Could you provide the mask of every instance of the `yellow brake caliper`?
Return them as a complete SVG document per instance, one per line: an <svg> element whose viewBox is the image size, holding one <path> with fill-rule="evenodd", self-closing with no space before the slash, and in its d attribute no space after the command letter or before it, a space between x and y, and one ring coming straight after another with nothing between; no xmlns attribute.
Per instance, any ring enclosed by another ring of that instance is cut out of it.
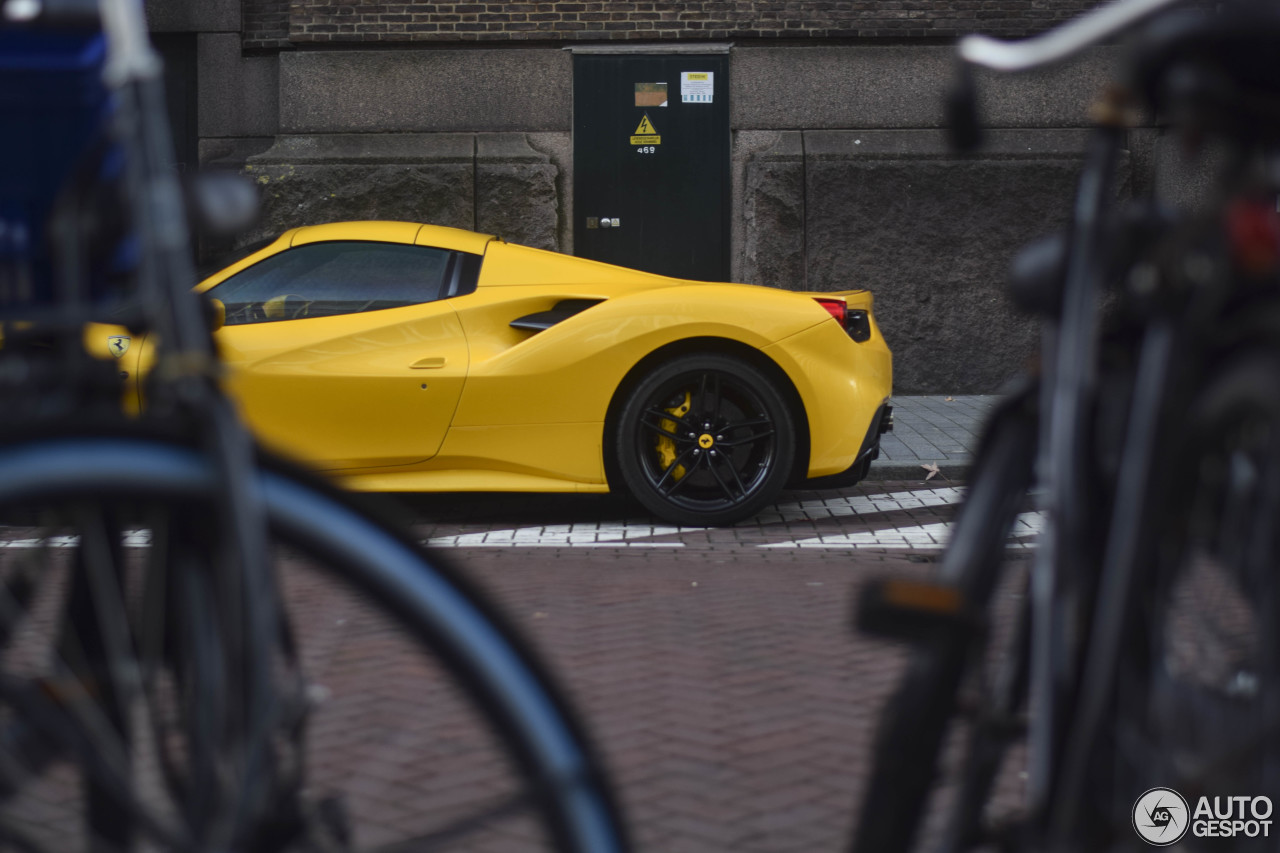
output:
<svg viewBox="0 0 1280 853"><path fill-rule="evenodd" d="M666 436L657 438L656 446L662 470L666 471L677 459L676 445L672 439ZM687 390L684 395L684 401L677 407L664 409L669 413L677 417L683 417L691 409L691 395ZM674 421L662 420L659 425L663 432L677 432L678 426ZM686 474L686 470L682 464L672 472L673 479L679 480Z"/></svg>

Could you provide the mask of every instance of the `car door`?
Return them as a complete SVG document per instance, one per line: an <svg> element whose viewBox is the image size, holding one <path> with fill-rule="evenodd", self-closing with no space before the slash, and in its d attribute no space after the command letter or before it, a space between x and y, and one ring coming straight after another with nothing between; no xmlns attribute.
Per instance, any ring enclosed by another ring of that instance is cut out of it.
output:
<svg viewBox="0 0 1280 853"><path fill-rule="evenodd" d="M217 284L207 292L226 306L226 323L216 336L225 362L230 366L229 388L254 431L271 447L326 469L370 468L407 465L427 459L437 453L458 403L467 374L468 349L461 325L448 299L479 259L460 252L409 244L350 240L307 243L271 256Z"/></svg>

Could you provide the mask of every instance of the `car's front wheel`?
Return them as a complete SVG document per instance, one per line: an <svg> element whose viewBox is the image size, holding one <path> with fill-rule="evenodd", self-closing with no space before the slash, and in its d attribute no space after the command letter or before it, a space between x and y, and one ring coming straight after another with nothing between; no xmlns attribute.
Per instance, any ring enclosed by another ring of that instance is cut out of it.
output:
<svg viewBox="0 0 1280 853"><path fill-rule="evenodd" d="M664 520L684 526L726 525L751 517L776 498L791 473L796 451L794 420L783 396L773 379L745 360L718 354L694 354L677 357L652 370L631 391L615 424L616 463L627 488L646 508Z"/></svg>

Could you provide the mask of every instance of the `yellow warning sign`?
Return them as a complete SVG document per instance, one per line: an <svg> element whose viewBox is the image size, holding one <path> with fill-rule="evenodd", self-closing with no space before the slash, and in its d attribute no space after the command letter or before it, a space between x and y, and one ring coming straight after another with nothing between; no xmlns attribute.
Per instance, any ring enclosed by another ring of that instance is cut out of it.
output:
<svg viewBox="0 0 1280 853"><path fill-rule="evenodd" d="M635 132L630 138L631 145L654 145L661 144L661 138L652 124L647 114L645 114Z"/></svg>

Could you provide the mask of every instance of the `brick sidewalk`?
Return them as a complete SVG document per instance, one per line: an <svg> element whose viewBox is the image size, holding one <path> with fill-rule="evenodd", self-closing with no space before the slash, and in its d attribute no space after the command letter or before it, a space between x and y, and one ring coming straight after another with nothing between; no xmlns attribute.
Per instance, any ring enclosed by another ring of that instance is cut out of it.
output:
<svg viewBox="0 0 1280 853"><path fill-rule="evenodd" d="M837 537L875 525L922 526L951 520L956 505L911 498L924 479L926 463L940 465L944 480L963 479L983 415L994 397L909 397L895 399L896 430L886 437L870 481L836 496L840 500L903 492L900 503L874 501L863 513L817 512L680 535L681 548L568 547L579 526L632 521L615 498L576 496L513 496L421 497L412 504L422 538L567 527L565 547L455 547L448 557L488 590L530 638L580 708L613 777L637 850L647 853L808 853L845 850L867 782L870 750L881 708L899 678L907 654L898 645L855 634L849 622L859 582L874 574L924 576L939 553L878 549L849 550L762 547L780 534ZM413 668L391 655L378 633L354 619L334 635L336 613L320 611L314 662L326 661L335 697L317 731L330 741L318 772L375 817L366 837L388 842L411 837L467 801L495 796L503 771L481 737L452 718L428 727L424 712L448 700L432 690L430 702L418 702L422 723L414 729ZM459 849L511 849L528 828L515 827ZM793 493L792 501L825 498L832 493ZM387 737L368 734L375 721L389 725ZM883 482L895 472L904 482Z"/></svg>
<svg viewBox="0 0 1280 853"><path fill-rule="evenodd" d="M870 477L874 479L911 479L919 476L924 464L935 464L952 479L963 479L968 470L971 452L976 445L986 414L998 398L994 396L941 396L906 396L893 398L895 425L893 431L881 437L881 457L873 462Z"/></svg>
<svg viewBox="0 0 1280 853"><path fill-rule="evenodd" d="M844 850L866 782L870 746L882 704L898 679L906 655L897 645L854 634L849 621L859 581L875 573L920 576L930 570L937 552L762 549L760 528L748 525L700 533L705 540L684 549L572 548L462 548L448 552L449 559L490 591L552 667L585 716L615 782L639 851L646 853L807 853ZM335 696L316 730L331 741L316 751L332 758L320 766L325 778L358 799L353 810L374 809L373 838L389 841L406 838L473 794L487 795L503 774L474 733L452 721L427 725L427 703L419 703L425 731L449 731L448 740L424 745L412 734L412 667L393 660L375 631L354 620L344 624L341 638L321 629L307 647L320 649ZM871 519L836 516L810 521L817 533L832 533L874 523L914 524L951 518L953 504L874 512ZM558 520L559 509L525 497L525 506L472 504L473 528ZM304 636L339 618L311 603ZM858 490L910 493L917 483L864 483ZM378 721L388 726L387 735L371 737L367 728ZM459 849L503 849L504 832L493 844Z"/></svg>
<svg viewBox="0 0 1280 853"><path fill-rule="evenodd" d="M900 674L904 653L892 644L856 636L849 625L855 579L870 571L918 574L925 566L900 557L824 554L814 559L762 557L746 551L670 559L665 553L562 553L530 574L512 551L466 554L466 564L528 628L585 713L616 783L638 850L653 853L806 853L843 850L865 782L868 752L879 709Z"/></svg>
<svg viewBox="0 0 1280 853"><path fill-rule="evenodd" d="M926 501L918 476L914 482L869 482L806 506L802 492L797 517L781 511L754 524L695 532L682 548L455 548L447 558L490 593L552 668L595 735L640 853L807 853L844 850L867 781L869 752L881 708L901 673L903 648L853 633L849 620L859 582L876 573L916 576L929 572L938 551L773 548L782 528L791 536L837 537L880 526L905 527L944 523L954 515L955 503ZM314 794L341 793L354 822L358 849L391 845L395 848L502 801L518 789L500 750L439 663L424 658L404 633L390 629L384 617L289 555L283 579L302 662L318 704L308 721L310 788ZM449 506L452 513L418 513L418 535L443 524L483 530L510 524L539 525L586 518L617 519L615 501L526 496L425 497L421 508ZM8 803L7 818L49 840L48 849L67 849L62 835L76 830L82 804L59 765ZM526 851L538 829L527 820L501 820L450 850Z"/></svg>

